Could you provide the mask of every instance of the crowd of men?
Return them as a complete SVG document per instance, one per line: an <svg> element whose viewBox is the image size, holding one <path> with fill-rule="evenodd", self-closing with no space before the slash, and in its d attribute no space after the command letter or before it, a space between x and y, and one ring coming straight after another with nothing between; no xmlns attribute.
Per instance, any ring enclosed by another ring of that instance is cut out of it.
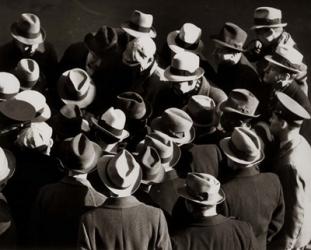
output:
<svg viewBox="0 0 311 250"><path fill-rule="evenodd" d="M39 17L31 13L22 13L11 26L12 41L0 47L0 249L126 249L130 250L163 249L198 249L229 250L248 249L273 250L306 249L311 241L311 147L300 131L303 121L311 118L311 105L308 98L307 67L295 41L285 29L287 23L283 22L281 10L270 7L257 7L254 12L254 24L251 29L255 38L246 44L248 35L242 28L231 22L225 23L219 33L211 36L216 69L206 59L201 29L192 23L185 23L180 28L169 33L164 46L158 49L153 39L158 35L153 25L153 16L137 10L119 27L102 26L96 32L86 34L83 41L70 45L58 60L54 46L46 41L46 32L41 25Z"/></svg>

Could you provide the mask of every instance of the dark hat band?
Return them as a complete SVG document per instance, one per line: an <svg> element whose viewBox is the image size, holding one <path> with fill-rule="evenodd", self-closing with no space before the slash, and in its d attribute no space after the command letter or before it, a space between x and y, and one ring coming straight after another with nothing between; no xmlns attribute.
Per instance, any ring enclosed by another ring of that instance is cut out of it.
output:
<svg viewBox="0 0 311 250"><path fill-rule="evenodd" d="M231 139L228 142L229 149L233 152L234 156L242 160L247 161L249 162L254 160L256 157L257 156L253 156L249 154L247 154L247 152L239 150L233 143Z"/></svg>
<svg viewBox="0 0 311 250"><path fill-rule="evenodd" d="M276 53L274 53L271 58L272 59L283 65L287 67L292 68L299 70L301 65L297 64L292 63L282 56Z"/></svg>
<svg viewBox="0 0 311 250"><path fill-rule="evenodd" d="M258 18L254 18L254 24L257 25L272 25L281 24L281 19L279 18L274 19Z"/></svg>
<svg viewBox="0 0 311 250"><path fill-rule="evenodd" d="M170 69L170 73L174 75L183 76L192 76L195 74L190 72L188 72L190 71L178 69L171 66Z"/></svg>
<svg viewBox="0 0 311 250"><path fill-rule="evenodd" d="M21 29L17 24L16 29L17 33L21 36L29 39L34 39L40 36L41 32L34 33L30 33L26 30Z"/></svg>
<svg viewBox="0 0 311 250"><path fill-rule="evenodd" d="M135 23L131 22L129 22L129 27L133 29L134 30L145 33L149 33L151 29L150 27L143 27Z"/></svg>
<svg viewBox="0 0 311 250"><path fill-rule="evenodd" d="M192 189L187 185L186 186L186 190L188 194L192 197L193 197L194 200L200 201L202 202L210 200L208 199L213 200L215 195L216 194L210 194L206 192L197 192Z"/></svg>
<svg viewBox="0 0 311 250"><path fill-rule="evenodd" d="M195 43L188 43L184 41L178 36L176 36L175 41L176 44L180 47L185 48L183 49L193 50L197 49L199 44L199 41L198 41Z"/></svg>
<svg viewBox="0 0 311 250"><path fill-rule="evenodd" d="M117 136L121 136L122 134L123 129L119 129L113 128L113 127L106 123L107 122L103 120L99 120L98 125L102 127L103 129L108 131L114 135Z"/></svg>
<svg viewBox="0 0 311 250"><path fill-rule="evenodd" d="M38 81L39 80L31 80L33 81L26 80L22 80L21 82L21 86L22 88L26 88L28 89L33 87Z"/></svg>
<svg viewBox="0 0 311 250"><path fill-rule="evenodd" d="M18 93L13 93L9 94L1 93L0 91L0 99L8 99L16 95Z"/></svg>

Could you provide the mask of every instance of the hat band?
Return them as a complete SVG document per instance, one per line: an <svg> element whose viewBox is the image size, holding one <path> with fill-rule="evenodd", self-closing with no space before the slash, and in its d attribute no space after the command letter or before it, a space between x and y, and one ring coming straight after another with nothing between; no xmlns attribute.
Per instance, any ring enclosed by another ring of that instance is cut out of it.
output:
<svg viewBox="0 0 311 250"><path fill-rule="evenodd" d="M38 79L36 80L30 80L22 79L21 84L21 88L25 88L28 89L33 87L38 81Z"/></svg>
<svg viewBox="0 0 311 250"><path fill-rule="evenodd" d="M254 24L257 25L272 25L281 24L281 19L279 18L272 19L260 18L254 18Z"/></svg>
<svg viewBox="0 0 311 250"><path fill-rule="evenodd" d="M254 115L256 107L257 106L252 105L249 103L241 103L240 104L241 100L237 100L229 98L225 105L224 109L226 108L230 108L239 112L243 115L248 115L246 116L253 115Z"/></svg>
<svg viewBox="0 0 311 250"><path fill-rule="evenodd" d="M35 113L35 118L39 117L41 114L42 116L42 114L44 111L44 107L42 108Z"/></svg>
<svg viewBox="0 0 311 250"><path fill-rule="evenodd" d="M297 69L295 70L299 70L300 69L300 65L298 64L291 63L291 62L282 56L276 53L274 53L271 58L281 64L287 67Z"/></svg>
<svg viewBox="0 0 311 250"><path fill-rule="evenodd" d="M170 73L174 75L183 76L192 76L195 74L186 70L177 69L177 68L171 66L170 69Z"/></svg>
<svg viewBox="0 0 311 250"><path fill-rule="evenodd" d="M205 202L209 200L216 200L216 196L218 196L217 192L215 195L214 193L202 192L201 193L196 191L192 189L187 185L186 186L186 190L188 194L192 197L193 197L193 199L201 202Z"/></svg>
<svg viewBox="0 0 311 250"><path fill-rule="evenodd" d="M131 22L129 22L129 27L137 31L145 33L149 33L151 29L150 27L143 27L135 23Z"/></svg>
<svg viewBox="0 0 311 250"><path fill-rule="evenodd" d="M199 44L199 41L198 41L195 43L188 43L183 40L178 36L176 36L175 41L176 44L180 47L185 48L183 49L193 50L197 49Z"/></svg>
<svg viewBox="0 0 311 250"><path fill-rule="evenodd" d="M23 37L30 39L34 39L40 36L41 32L40 31L36 33L30 33L26 30L24 30L17 26L16 31L17 29L18 34Z"/></svg>
<svg viewBox="0 0 311 250"><path fill-rule="evenodd" d="M109 131L111 133L116 136L120 136L122 135L123 129L118 129L113 127L108 124L107 124L105 120L100 120L98 124L99 125L105 130Z"/></svg>
<svg viewBox="0 0 311 250"><path fill-rule="evenodd" d="M249 162L254 160L256 158L256 154L255 156L253 155L248 154L246 151L239 150L233 143L231 139L230 139L228 143L229 149L233 152L234 156L242 160L247 161Z"/></svg>
<svg viewBox="0 0 311 250"><path fill-rule="evenodd" d="M81 92L80 92L73 88L74 87L69 88L69 86L72 86L72 84L69 79L69 77L66 78L66 83L67 83L64 89L66 94L66 98L70 98L68 99L73 100L79 101L83 99L87 96L90 86L89 85L87 91L84 92L86 93L81 94Z"/></svg>
<svg viewBox="0 0 311 250"><path fill-rule="evenodd" d="M16 95L18 93L11 93L9 94L5 93L1 93L0 91L0 99L8 99Z"/></svg>

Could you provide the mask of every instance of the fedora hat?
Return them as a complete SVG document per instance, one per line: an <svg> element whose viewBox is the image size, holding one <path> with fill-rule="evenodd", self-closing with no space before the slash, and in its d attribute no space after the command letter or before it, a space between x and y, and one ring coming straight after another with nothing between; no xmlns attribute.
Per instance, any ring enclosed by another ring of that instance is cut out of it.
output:
<svg viewBox="0 0 311 250"><path fill-rule="evenodd" d="M14 98L16 100L25 103L25 104L33 106L35 110L35 117L30 120L33 122L43 122L48 120L51 116L51 111L47 103L46 104L46 99L44 95L37 91L33 90L24 90L16 95Z"/></svg>
<svg viewBox="0 0 311 250"><path fill-rule="evenodd" d="M61 142L58 148L58 154L61 160L64 165L64 167L77 173L88 173L94 170L102 151L100 146L88 139L84 134L81 133L72 138L68 138Z"/></svg>
<svg viewBox="0 0 311 250"><path fill-rule="evenodd" d="M231 137L223 138L220 142L220 146L226 156L231 160L240 164L249 165L261 162L264 158L264 154L262 149L260 140L256 133L249 128L245 127L236 127L232 133Z"/></svg>
<svg viewBox="0 0 311 250"><path fill-rule="evenodd" d="M244 116L251 117L255 118L260 116L259 114L255 114L258 106L259 105L259 101L255 95L251 92L249 90L243 89L233 89L229 94L228 99L222 103L220 105L220 110L224 112L224 111L236 113Z"/></svg>
<svg viewBox="0 0 311 250"><path fill-rule="evenodd" d="M280 27L284 27L287 26L287 23L282 23L282 14L281 10L275 8L269 7L259 7L255 9L254 16L254 26L251 27L251 29L270 28Z"/></svg>
<svg viewBox="0 0 311 250"><path fill-rule="evenodd" d="M27 58L22 58L18 63L15 69L15 74L18 79L19 79L20 83L20 88L23 90L27 89L31 89L38 81L40 76L40 69L38 64L35 60Z"/></svg>
<svg viewBox="0 0 311 250"><path fill-rule="evenodd" d="M242 52L246 51L243 48L243 47L247 38L247 33L242 29L238 26L232 23L228 22L222 27L222 28L219 34L211 37L213 41L222 46L237 51Z"/></svg>
<svg viewBox="0 0 311 250"><path fill-rule="evenodd" d="M163 166L162 167L161 159L156 149L150 146L146 146L143 151L138 154L137 158L136 158L141 167L142 171L142 179L141 183L146 184L151 184L160 183L164 180L165 170Z"/></svg>
<svg viewBox="0 0 311 250"><path fill-rule="evenodd" d="M49 145L51 140L53 131L52 129L47 123L43 122L35 122L37 123L32 123L27 127L20 131L15 142L19 147L26 148L41 151L45 151Z"/></svg>
<svg viewBox="0 0 311 250"><path fill-rule="evenodd" d="M83 114L81 110L78 105L74 104L66 104L61 107L61 108L57 113L57 114L52 117L50 121L49 121L56 135L63 139L72 137L82 132L88 132L90 131L90 127L88 122L84 119Z"/></svg>
<svg viewBox="0 0 311 250"><path fill-rule="evenodd" d="M59 79L57 85L58 93L62 101L66 104L77 104L80 108L84 108L91 104L95 98L96 93L96 89L95 85L90 77L87 72L79 68L75 68L64 72Z"/></svg>
<svg viewBox="0 0 311 250"><path fill-rule="evenodd" d="M120 94L119 94L116 99L116 107L120 109L125 113L127 118L137 120L145 120L150 117L152 113L152 109L150 104L147 102L145 102L143 98L138 93L134 92L124 92Z"/></svg>
<svg viewBox="0 0 311 250"><path fill-rule="evenodd" d="M126 32L132 36L134 37L149 36L152 38L155 38L157 34L156 33L155 29L153 26L153 17L151 14L147 14L142 12L138 10L134 10L132 14L131 15L130 20L122 24L121 23L121 28Z"/></svg>
<svg viewBox="0 0 311 250"><path fill-rule="evenodd" d="M198 203L204 205L217 205L225 200L225 195L223 191L220 187L220 182L213 176L209 174L201 173L197 173L193 172L188 174L185 181L185 185L177 190L178 194L182 197L193 202Z"/></svg>
<svg viewBox="0 0 311 250"><path fill-rule="evenodd" d="M199 58L196 54L186 51L178 53L172 58L171 63L171 65L165 69L164 74L165 78L169 81L176 82L189 81L197 79L203 76L204 74L204 70L200 66L200 60Z"/></svg>
<svg viewBox="0 0 311 250"><path fill-rule="evenodd" d="M6 72L0 72L0 102L11 98L15 96L20 90L20 83L17 77L14 75L10 73Z"/></svg>
<svg viewBox="0 0 311 250"><path fill-rule="evenodd" d="M5 182L10 178L13 176L15 170L16 164L16 160L14 154L10 151L1 147L0 148L0 184L4 183Z"/></svg>
<svg viewBox="0 0 311 250"><path fill-rule="evenodd" d="M274 110L275 113L279 115L287 121L292 121L300 123L304 120L307 120L311 118L310 113L302 106L300 102L302 101L297 98L296 100L295 100L289 96L282 92L278 91L277 90L276 95L278 102Z"/></svg>
<svg viewBox="0 0 311 250"><path fill-rule="evenodd" d="M195 137L195 130L193 126L193 122L190 116L184 111L180 109L176 108L169 108L164 111L162 115L153 119L151 123L151 127L153 130L157 130L162 132L170 136L173 141L174 142L180 145L189 143L193 141Z"/></svg>
<svg viewBox="0 0 311 250"><path fill-rule="evenodd" d="M119 197L124 197L129 196L135 192L139 186L141 182L142 176L141 167L132 155L128 151L124 149L115 155L105 155L99 160L97 169L99 177L107 188L115 195Z"/></svg>
<svg viewBox="0 0 311 250"><path fill-rule="evenodd" d="M45 31L44 30L41 26L39 17L34 14L30 13L24 13L22 14L21 14L18 20L11 25L11 34L13 38L24 44L30 45L43 43L45 39L46 35Z"/></svg>
<svg viewBox="0 0 311 250"><path fill-rule="evenodd" d="M300 73L303 65L302 59L303 61L303 56L298 50L293 47L289 46L277 46L277 47L273 55L269 55L265 56L265 59L269 62L282 68L294 73Z"/></svg>
<svg viewBox="0 0 311 250"><path fill-rule="evenodd" d="M217 121L216 116L216 105L213 99L207 96L201 95L192 95L187 104L183 109L186 113L187 112L192 119L195 127L209 127L215 125L216 125Z"/></svg>
<svg viewBox="0 0 311 250"><path fill-rule="evenodd" d="M201 57L204 46L203 42L201 39L202 30L198 27L195 25L191 23L186 23L179 29L181 30L176 30L169 33L167 37L167 43L169 48L175 53L177 53L185 51L189 51L198 55Z"/></svg>
<svg viewBox="0 0 311 250"><path fill-rule="evenodd" d="M124 129L126 122L126 116L123 111L119 109L115 109L114 107L110 107L107 111L100 116L98 120L93 117L91 119L93 124L96 129L115 138L119 140L123 140L129 136L129 132L128 131Z"/></svg>
<svg viewBox="0 0 311 250"><path fill-rule="evenodd" d="M105 55L106 52L118 46L118 37L116 31L111 27L104 25L105 26L101 26L95 34L93 33L89 33L85 36L84 41L88 48L89 49L97 55L101 56Z"/></svg>
<svg viewBox="0 0 311 250"><path fill-rule="evenodd" d="M142 154L145 150L147 147L151 147L155 149L160 157L161 163L164 166L174 167L178 162L181 156L181 152L178 146L172 140L169 136L159 131L156 131L151 133L147 135L146 136L144 140L138 144L137 149L138 154Z"/></svg>

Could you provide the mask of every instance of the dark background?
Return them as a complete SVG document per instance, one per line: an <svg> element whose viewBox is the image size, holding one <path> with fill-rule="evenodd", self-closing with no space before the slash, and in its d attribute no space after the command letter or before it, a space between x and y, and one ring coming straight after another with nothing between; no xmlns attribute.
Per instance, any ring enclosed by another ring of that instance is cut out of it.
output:
<svg viewBox="0 0 311 250"><path fill-rule="evenodd" d="M40 17L42 25L47 32L47 39L54 44L58 52L59 59L68 45L74 42L82 40L85 34L89 32L94 32L103 24L116 27L128 19L134 9L153 14L154 18L154 25L158 33L156 40L158 46L161 46L165 40L168 32L178 29L186 22L191 22L202 28L203 33L202 38L207 48L207 57L212 62L210 54L212 46L209 36L218 32L222 26L227 20L235 23L244 29L249 33L249 39L253 36L252 31L248 28L252 27L254 8L261 6L269 6L279 8L283 11L283 21L288 23L286 30L292 35L304 57L307 65L311 65L311 0L238 0L194 0L190 1L164 0L57 0L0 0L0 9L1 23L0 42L4 43L10 40L10 25L17 19L19 14L25 12L31 12L36 14ZM308 128L311 126L311 122L306 122L302 132L311 142L311 132ZM310 70L309 72L309 78L311 81Z"/></svg>

